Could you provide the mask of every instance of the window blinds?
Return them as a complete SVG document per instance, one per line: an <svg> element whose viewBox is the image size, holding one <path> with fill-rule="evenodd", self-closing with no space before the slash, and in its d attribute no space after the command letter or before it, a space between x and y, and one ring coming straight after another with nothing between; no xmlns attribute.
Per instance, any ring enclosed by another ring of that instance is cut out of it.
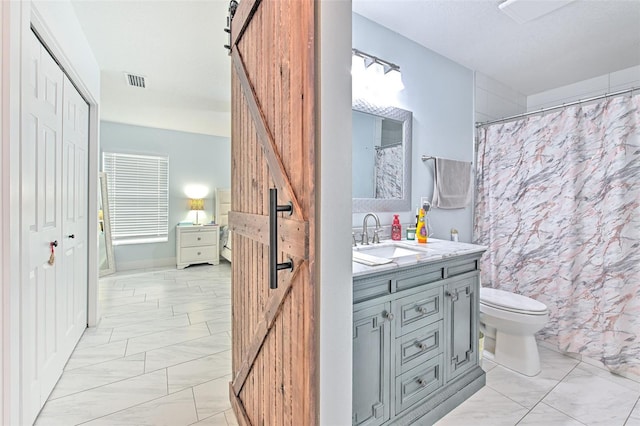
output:
<svg viewBox="0 0 640 426"><path fill-rule="evenodd" d="M112 237L114 245L168 241L168 156L150 156L103 152L103 170L107 175L107 188L110 208Z"/></svg>

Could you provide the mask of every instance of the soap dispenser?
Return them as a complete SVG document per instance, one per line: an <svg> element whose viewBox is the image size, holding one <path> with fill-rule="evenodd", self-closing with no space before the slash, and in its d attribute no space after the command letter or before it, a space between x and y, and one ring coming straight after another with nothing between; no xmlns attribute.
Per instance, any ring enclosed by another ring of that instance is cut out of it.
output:
<svg viewBox="0 0 640 426"><path fill-rule="evenodd" d="M399 221L399 216L398 214L394 214L394 216L391 229L391 236L392 240L396 241L400 241L402 236L401 225Z"/></svg>

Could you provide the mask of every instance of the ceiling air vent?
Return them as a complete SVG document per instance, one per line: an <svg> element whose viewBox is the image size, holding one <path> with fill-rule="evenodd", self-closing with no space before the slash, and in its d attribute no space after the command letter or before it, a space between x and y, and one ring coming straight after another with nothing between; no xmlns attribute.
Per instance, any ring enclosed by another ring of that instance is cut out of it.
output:
<svg viewBox="0 0 640 426"><path fill-rule="evenodd" d="M126 80L128 85L133 87L144 88L146 87L145 81L145 77L128 73L125 73Z"/></svg>
<svg viewBox="0 0 640 426"><path fill-rule="evenodd" d="M524 24L556 10L576 0L507 0L498 5L499 9L520 24Z"/></svg>

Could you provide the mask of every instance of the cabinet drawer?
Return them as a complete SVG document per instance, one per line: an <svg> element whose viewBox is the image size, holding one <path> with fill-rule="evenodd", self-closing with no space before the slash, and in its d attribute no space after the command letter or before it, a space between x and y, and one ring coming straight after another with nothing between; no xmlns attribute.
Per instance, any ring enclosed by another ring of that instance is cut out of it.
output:
<svg viewBox="0 0 640 426"><path fill-rule="evenodd" d="M427 290L399 299L394 305L394 314L396 318L396 336L398 337L418 329L435 322L443 318L443 286L438 287Z"/></svg>
<svg viewBox="0 0 640 426"><path fill-rule="evenodd" d="M422 364L437 355L444 352L443 337L443 322L442 320L396 339L396 346L395 350L396 362L396 377L407 371Z"/></svg>
<svg viewBox="0 0 640 426"><path fill-rule="evenodd" d="M180 247L189 247L204 246L217 245L216 232L208 231L201 232L182 232L180 236Z"/></svg>
<svg viewBox="0 0 640 426"><path fill-rule="evenodd" d="M452 277L477 270L478 268L478 262L475 258L470 260L466 260L457 262L450 263L446 268L446 277Z"/></svg>
<svg viewBox="0 0 640 426"><path fill-rule="evenodd" d="M186 263L205 262L214 260L217 253L217 247L189 247L181 249L181 259L182 263Z"/></svg>
<svg viewBox="0 0 640 426"><path fill-rule="evenodd" d="M407 372L396 378L395 385L395 414L398 414L438 389L443 385L443 379L442 375L443 369L443 355L440 354L417 367Z"/></svg>
<svg viewBox="0 0 640 426"><path fill-rule="evenodd" d="M387 276L381 276L383 277L367 278L354 281L353 292L353 303L355 304L387 295L391 293L391 279Z"/></svg>
<svg viewBox="0 0 640 426"><path fill-rule="evenodd" d="M439 267L437 268L432 268L425 270L421 270L417 275L413 273L407 276L400 276L396 281L396 291L406 290L407 289L427 284L442 280L444 275L444 269Z"/></svg>

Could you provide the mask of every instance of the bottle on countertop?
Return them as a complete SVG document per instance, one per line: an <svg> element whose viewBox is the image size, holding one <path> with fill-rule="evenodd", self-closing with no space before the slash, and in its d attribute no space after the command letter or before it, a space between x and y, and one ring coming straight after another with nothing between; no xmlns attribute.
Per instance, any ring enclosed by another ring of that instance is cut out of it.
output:
<svg viewBox="0 0 640 426"><path fill-rule="evenodd" d="M394 216L391 229L391 236L392 240L396 241L400 241L402 237L402 232L401 225L399 221L399 216L398 214L394 214Z"/></svg>
<svg viewBox="0 0 640 426"><path fill-rule="evenodd" d="M416 236L417 242L422 244L427 243L427 237L428 233L425 221L425 210L422 208L420 208L418 218L418 225L416 231Z"/></svg>

